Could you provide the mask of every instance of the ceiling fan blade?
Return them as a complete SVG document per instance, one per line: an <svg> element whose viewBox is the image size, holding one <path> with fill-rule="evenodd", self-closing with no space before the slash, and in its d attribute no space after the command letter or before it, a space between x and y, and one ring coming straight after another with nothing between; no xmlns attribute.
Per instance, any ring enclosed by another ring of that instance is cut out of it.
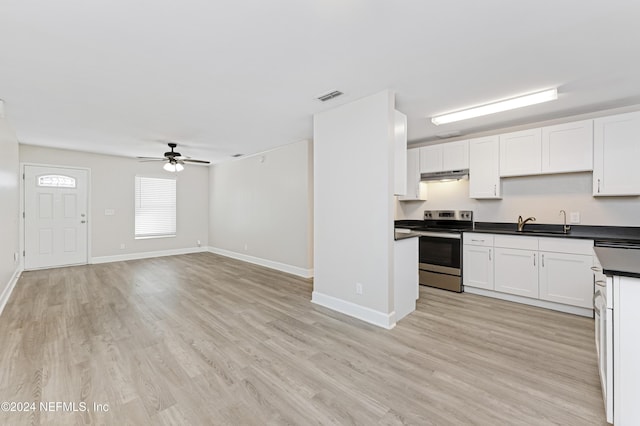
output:
<svg viewBox="0 0 640 426"><path fill-rule="evenodd" d="M166 159L154 158L149 158L147 159L140 159L139 162L154 162L167 161Z"/></svg>
<svg viewBox="0 0 640 426"><path fill-rule="evenodd" d="M191 159L183 159L180 161L191 163L209 164L210 164L210 161L199 160Z"/></svg>
<svg viewBox="0 0 640 426"><path fill-rule="evenodd" d="M144 160L150 160L152 159L163 160L166 158L156 157L152 157L138 156L137 159Z"/></svg>

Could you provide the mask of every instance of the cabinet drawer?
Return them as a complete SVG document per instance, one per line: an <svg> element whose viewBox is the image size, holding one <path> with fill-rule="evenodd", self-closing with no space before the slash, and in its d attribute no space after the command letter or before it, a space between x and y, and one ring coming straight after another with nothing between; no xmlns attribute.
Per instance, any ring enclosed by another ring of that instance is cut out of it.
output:
<svg viewBox="0 0 640 426"><path fill-rule="evenodd" d="M519 249L530 250L538 250L538 238L534 237L508 236L509 235L494 235L494 246L498 247Z"/></svg>
<svg viewBox="0 0 640 426"><path fill-rule="evenodd" d="M494 236L490 234L476 233L466 233L466 231L463 235L463 243L466 245L485 246L492 247L494 244Z"/></svg>
<svg viewBox="0 0 640 426"><path fill-rule="evenodd" d="M539 238L539 250L542 251L554 252L572 254L593 255L593 248L594 244L593 240L575 240L556 238Z"/></svg>

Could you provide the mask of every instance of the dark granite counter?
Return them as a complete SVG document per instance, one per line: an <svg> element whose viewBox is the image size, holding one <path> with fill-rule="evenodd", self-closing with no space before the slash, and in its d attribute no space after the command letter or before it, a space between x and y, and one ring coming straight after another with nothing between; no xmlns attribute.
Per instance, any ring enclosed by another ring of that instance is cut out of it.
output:
<svg viewBox="0 0 640 426"><path fill-rule="evenodd" d="M615 248L605 247L595 247L594 250L599 261L602 266L604 274L609 276L614 275L640 278L640 250L636 249Z"/></svg>
<svg viewBox="0 0 640 426"><path fill-rule="evenodd" d="M527 223L523 232L517 232L517 223L475 222L474 229L467 232L489 233L494 234L517 235L544 237L565 238L590 239L600 241L625 241L640 242L640 227L597 226L577 225L571 225L570 229L567 233L563 233L563 224L547 224ZM395 222L396 228L419 229L424 226L424 222L420 220L399 220Z"/></svg>

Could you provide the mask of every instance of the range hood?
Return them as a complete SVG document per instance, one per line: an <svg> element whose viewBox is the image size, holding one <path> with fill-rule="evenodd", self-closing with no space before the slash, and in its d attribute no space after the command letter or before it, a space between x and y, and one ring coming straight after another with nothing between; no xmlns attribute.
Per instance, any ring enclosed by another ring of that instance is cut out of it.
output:
<svg viewBox="0 0 640 426"><path fill-rule="evenodd" d="M455 170L438 172L426 173L421 173L421 181L432 181L430 182L439 181L449 181L454 180L467 179L469 174L469 169L462 169L460 170Z"/></svg>

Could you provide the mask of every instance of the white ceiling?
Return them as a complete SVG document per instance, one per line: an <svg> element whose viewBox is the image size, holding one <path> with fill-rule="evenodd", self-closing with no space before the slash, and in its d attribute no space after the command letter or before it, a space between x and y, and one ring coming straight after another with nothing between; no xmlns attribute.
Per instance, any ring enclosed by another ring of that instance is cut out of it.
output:
<svg viewBox="0 0 640 426"><path fill-rule="evenodd" d="M164 141L178 141L181 153L217 162L237 153L253 153L312 137L312 114L388 88L395 91L397 109L409 115L409 141L436 139L436 135L459 131L466 133L640 103L640 0L583 1L435 0L248 0L242 1L182 0L125 1L121 0L3 0L0 9L0 99L4 99L7 116L22 143L114 154L156 156L165 151ZM429 116L551 87L559 87L559 100L515 111L436 127L428 120ZM336 88L346 95L323 104L314 97Z"/></svg>

